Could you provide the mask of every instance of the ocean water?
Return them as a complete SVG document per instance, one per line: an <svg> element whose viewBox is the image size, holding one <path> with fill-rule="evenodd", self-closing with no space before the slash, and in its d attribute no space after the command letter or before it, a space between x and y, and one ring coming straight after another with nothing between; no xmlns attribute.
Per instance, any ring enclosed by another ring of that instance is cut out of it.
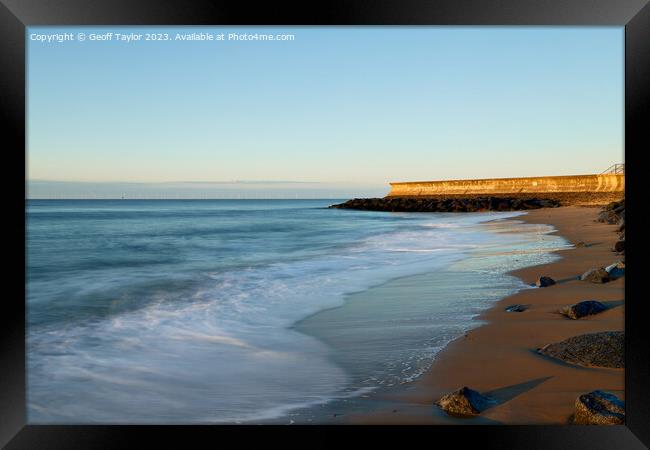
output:
<svg viewBox="0 0 650 450"><path fill-rule="evenodd" d="M557 257L549 252L569 245L548 226L524 224L510 219L523 213L393 213L327 209L335 200L28 200L27 205L27 377L28 422L33 423L237 423L284 418L291 414L415 379L429 366L439 349L474 325L472 318L492 302L527 286L505 272L519 267L548 262Z"/></svg>

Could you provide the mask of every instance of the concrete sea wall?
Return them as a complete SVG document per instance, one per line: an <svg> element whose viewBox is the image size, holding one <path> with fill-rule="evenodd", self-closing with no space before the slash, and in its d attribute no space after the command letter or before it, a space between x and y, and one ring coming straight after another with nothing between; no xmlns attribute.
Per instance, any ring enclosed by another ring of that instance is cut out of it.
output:
<svg viewBox="0 0 650 450"><path fill-rule="evenodd" d="M389 197L421 196L460 195L524 194L555 193L611 193L624 192L624 174L602 174L600 175L582 175L512 178L479 179L469 180L424 181L418 182L392 182Z"/></svg>

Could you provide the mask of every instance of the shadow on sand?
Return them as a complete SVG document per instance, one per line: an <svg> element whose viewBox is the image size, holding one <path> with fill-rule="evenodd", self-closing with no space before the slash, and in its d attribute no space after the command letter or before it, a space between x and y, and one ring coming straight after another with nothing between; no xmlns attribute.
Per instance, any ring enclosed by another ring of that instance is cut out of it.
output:
<svg viewBox="0 0 650 450"><path fill-rule="evenodd" d="M576 276L570 277L557 280L554 280L556 285L557 284L562 284L567 282L579 280L580 278L580 274ZM530 283L529 286L532 287L537 287L535 283ZM541 289L545 289L552 288L552 286L550 286L543 288L539 288Z"/></svg>
<svg viewBox="0 0 650 450"><path fill-rule="evenodd" d="M471 424L478 425L494 425L503 424L502 422L483 416L483 413L495 407L507 402L520 395L533 389L539 385L554 377L552 376L547 376L512 385L507 386L490 391L483 392L483 394L491 399L490 404L485 406L480 412L480 414L475 416L457 416L445 413L438 406L432 409L433 415L441 419L446 422Z"/></svg>
<svg viewBox="0 0 650 450"><path fill-rule="evenodd" d="M624 300L620 300L616 301L600 301L607 309L608 310L616 307L621 306L624 304Z"/></svg>
<svg viewBox="0 0 650 450"><path fill-rule="evenodd" d="M561 284L566 283L572 281L580 280L580 276L582 275L576 275L576 276L564 278L556 281L557 284Z"/></svg>
<svg viewBox="0 0 650 450"><path fill-rule="evenodd" d="M552 376L548 376L530 380L525 382L500 388L492 391L484 392L485 395L495 400L496 404L492 405L484 410L489 410L489 409L509 401L518 396L533 389L539 385L554 377Z"/></svg>

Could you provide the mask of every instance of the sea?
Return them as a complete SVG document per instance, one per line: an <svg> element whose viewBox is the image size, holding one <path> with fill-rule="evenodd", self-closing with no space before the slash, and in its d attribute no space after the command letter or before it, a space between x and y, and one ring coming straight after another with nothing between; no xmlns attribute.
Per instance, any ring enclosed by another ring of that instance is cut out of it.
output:
<svg viewBox="0 0 650 450"><path fill-rule="evenodd" d="M443 346L481 323L475 318L496 301L523 289L535 289L507 273L515 269L553 261L560 257L554 252L572 246L547 225L525 223L519 219L525 212L432 213L392 213L327 208L344 200L26 200L27 415L30 424L214 424L319 422L328 405L361 398L414 381L427 370Z"/></svg>

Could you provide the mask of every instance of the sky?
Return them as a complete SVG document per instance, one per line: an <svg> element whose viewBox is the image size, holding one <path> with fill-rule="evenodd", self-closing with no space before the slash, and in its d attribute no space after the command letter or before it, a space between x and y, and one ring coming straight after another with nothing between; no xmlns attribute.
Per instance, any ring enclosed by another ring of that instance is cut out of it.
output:
<svg viewBox="0 0 650 450"><path fill-rule="evenodd" d="M623 159L624 27L444 27L31 27L27 29L28 99L27 184L29 197L190 197L269 198L379 196L387 194L389 181L406 181L598 173ZM292 41L228 40L229 34L293 34ZM222 41L176 40L176 33L225 34ZM167 41L145 40L146 33L168 33ZM140 40L117 40L116 33L143 35ZM61 33L70 33L74 40L56 40ZM91 35L105 37L110 32L110 40L91 40Z"/></svg>

